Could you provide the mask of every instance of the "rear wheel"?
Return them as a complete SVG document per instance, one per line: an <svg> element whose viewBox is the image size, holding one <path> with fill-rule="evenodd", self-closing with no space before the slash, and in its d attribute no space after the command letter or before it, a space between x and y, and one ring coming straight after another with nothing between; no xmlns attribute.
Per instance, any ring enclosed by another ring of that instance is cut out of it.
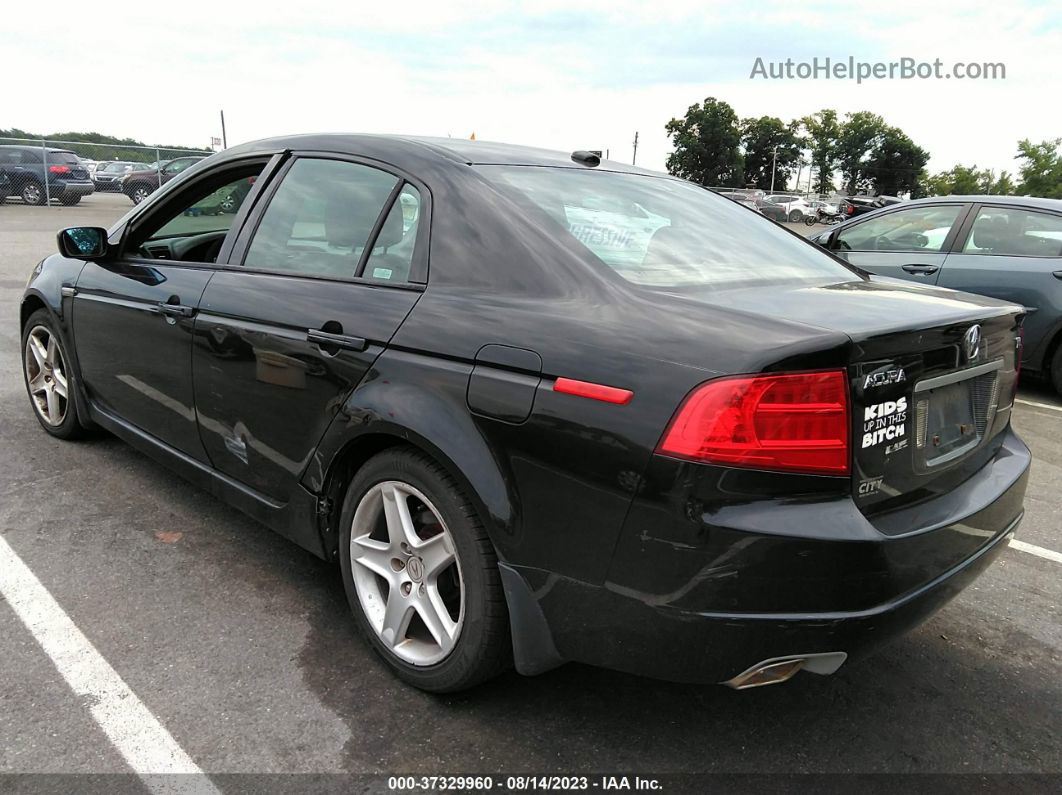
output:
<svg viewBox="0 0 1062 795"><path fill-rule="evenodd" d="M509 662L511 646L505 602L493 547L473 506L454 479L426 455L407 447L385 451L362 466L349 485L342 510L340 548L344 587L358 627L374 649L400 678L422 689L434 692L450 692L471 687L499 673Z"/></svg>
<svg viewBox="0 0 1062 795"><path fill-rule="evenodd" d="M788 219L790 223L796 223L800 221L803 217L803 213L799 210L793 210L788 214Z"/></svg>
<svg viewBox="0 0 1062 795"><path fill-rule="evenodd" d="M76 404L73 397L75 388L73 376L62 340L48 311L41 308L31 315L23 331L22 344L24 380L36 417L46 432L59 438L70 439L81 435L84 431L77 417Z"/></svg>
<svg viewBox="0 0 1062 795"><path fill-rule="evenodd" d="M36 182L28 182L23 187L21 194L21 198L25 204L34 205L43 205L46 201L46 195L42 186Z"/></svg>
<svg viewBox="0 0 1062 795"><path fill-rule="evenodd" d="M61 198L61 203L66 206L70 206L77 205L80 201L82 197L79 194L74 196L65 196Z"/></svg>

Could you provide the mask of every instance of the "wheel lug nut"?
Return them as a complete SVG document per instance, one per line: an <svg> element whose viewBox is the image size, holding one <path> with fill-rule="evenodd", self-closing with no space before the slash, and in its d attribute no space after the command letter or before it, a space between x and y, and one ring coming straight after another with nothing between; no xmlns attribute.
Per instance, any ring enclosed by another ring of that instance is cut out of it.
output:
<svg viewBox="0 0 1062 795"><path fill-rule="evenodd" d="M409 596L411 592L412 586L411 582L404 582L401 586L401 590L404 596Z"/></svg>
<svg viewBox="0 0 1062 795"><path fill-rule="evenodd" d="M426 594L426 588L424 584L422 583L419 587L419 595L421 596L425 596Z"/></svg>
<svg viewBox="0 0 1062 795"><path fill-rule="evenodd" d="M390 564L392 569L397 572L402 570L405 566L405 562L398 558L392 558Z"/></svg>

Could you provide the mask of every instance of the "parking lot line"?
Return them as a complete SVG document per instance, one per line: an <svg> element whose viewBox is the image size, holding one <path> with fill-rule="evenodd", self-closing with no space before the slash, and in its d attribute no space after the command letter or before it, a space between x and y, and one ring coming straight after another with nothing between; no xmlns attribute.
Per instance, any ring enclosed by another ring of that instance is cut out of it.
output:
<svg viewBox="0 0 1062 795"><path fill-rule="evenodd" d="M219 795L218 790L77 627L44 586L2 537L0 537L0 593L48 656L69 686L88 708L94 719L126 761L152 792L162 794L195 792Z"/></svg>
<svg viewBox="0 0 1062 795"><path fill-rule="evenodd" d="M1062 412L1062 406L1060 406L1033 401L1020 398L1016 398L1015 401L1017 403L1034 407L1048 409Z"/></svg>
<svg viewBox="0 0 1062 795"><path fill-rule="evenodd" d="M1047 559L1058 563L1062 563L1062 553L1057 552L1015 539L1011 539L1009 545L1015 549Z"/></svg>

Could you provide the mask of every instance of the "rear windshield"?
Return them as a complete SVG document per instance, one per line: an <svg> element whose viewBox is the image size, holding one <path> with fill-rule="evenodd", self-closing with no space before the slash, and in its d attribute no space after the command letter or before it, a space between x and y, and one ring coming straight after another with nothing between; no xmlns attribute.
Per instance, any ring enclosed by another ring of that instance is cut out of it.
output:
<svg viewBox="0 0 1062 795"><path fill-rule="evenodd" d="M48 152L48 162L57 164L80 165L80 161L74 153L63 151L55 151L53 150Z"/></svg>
<svg viewBox="0 0 1062 795"><path fill-rule="evenodd" d="M696 185L676 179L580 169L521 166L479 166L484 175L519 202L537 208L556 223L557 233L572 235L601 262L632 283L653 287L741 286L799 280L851 280L854 273L814 247L799 240L760 215Z"/></svg>

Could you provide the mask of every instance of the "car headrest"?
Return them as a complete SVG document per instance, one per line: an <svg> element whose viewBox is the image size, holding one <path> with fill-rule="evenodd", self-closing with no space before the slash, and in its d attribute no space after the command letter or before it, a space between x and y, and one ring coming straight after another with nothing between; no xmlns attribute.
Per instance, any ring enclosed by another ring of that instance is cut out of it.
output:
<svg viewBox="0 0 1062 795"><path fill-rule="evenodd" d="M353 248L366 243L378 215L382 199L370 186L354 184L340 195L333 194L322 197L325 205L325 236L331 246L339 248Z"/></svg>
<svg viewBox="0 0 1062 795"><path fill-rule="evenodd" d="M686 253L689 249L689 232L680 227L666 226L657 230L653 235L646 250L643 260L643 265L665 264L683 262L687 257Z"/></svg>
<svg viewBox="0 0 1062 795"><path fill-rule="evenodd" d="M975 223L973 230L973 245L979 249L1000 249L1003 243L1010 235L1008 219L1003 216L994 216Z"/></svg>
<svg viewBox="0 0 1062 795"><path fill-rule="evenodd" d="M375 247L390 247L400 242L403 237L403 214L401 202L396 200L380 230L379 234L374 244Z"/></svg>

